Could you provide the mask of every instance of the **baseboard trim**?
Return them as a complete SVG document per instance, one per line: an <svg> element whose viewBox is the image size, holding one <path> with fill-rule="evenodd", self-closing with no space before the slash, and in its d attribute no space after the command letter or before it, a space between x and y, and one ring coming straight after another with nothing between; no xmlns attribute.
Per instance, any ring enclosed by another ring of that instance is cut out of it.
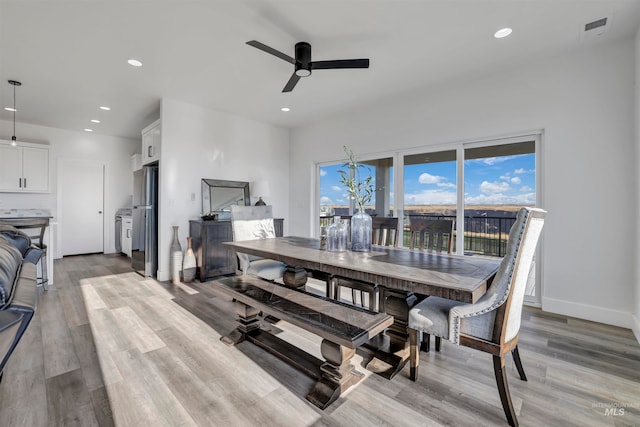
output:
<svg viewBox="0 0 640 427"><path fill-rule="evenodd" d="M166 281L170 280L170 273L165 271L157 270L156 277L158 281Z"/></svg>
<svg viewBox="0 0 640 427"><path fill-rule="evenodd" d="M633 332L638 342L640 343L640 318L634 315L632 315L633 324L632 329Z"/></svg>
<svg viewBox="0 0 640 427"><path fill-rule="evenodd" d="M545 297L542 298L542 310L550 312L565 315L582 319L606 324L630 329L634 329L634 321L632 313L579 303ZM637 332L635 337L638 338Z"/></svg>

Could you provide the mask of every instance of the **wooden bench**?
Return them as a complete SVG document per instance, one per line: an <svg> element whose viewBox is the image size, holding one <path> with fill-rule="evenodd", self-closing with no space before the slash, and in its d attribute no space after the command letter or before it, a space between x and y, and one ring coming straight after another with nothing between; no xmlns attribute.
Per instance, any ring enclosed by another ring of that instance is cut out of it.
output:
<svg viewBox="0 0 640 427"><path fill-rule="evenodd" d="M355 353L355 349L382 332L393 323L393 317L384 313L375 313L322 297L250 276L236 276L210 282L219 290L235 299L239 326L227 336L220 339L228 345L234 345L246 339L274 354L318 381L306 398L320 408L324 409L339 397L341 393L359 381L364 375L354 369L351 360ZM304 329L323 338L321 344L321 354L325 360L321 360L260 328L260 312L264 315L270 315Z"/></svg>

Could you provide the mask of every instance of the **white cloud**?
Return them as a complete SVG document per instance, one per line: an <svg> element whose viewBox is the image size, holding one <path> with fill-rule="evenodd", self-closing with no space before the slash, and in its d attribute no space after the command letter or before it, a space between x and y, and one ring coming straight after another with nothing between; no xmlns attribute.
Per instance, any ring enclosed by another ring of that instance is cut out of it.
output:
<svg viewBox="0 0 640 427"><path fill-rule="evenodd" d="M336 186L332 186L331 189L335 191L342 191L345 189L339 186L335 185Z"/></svg>
<svg viewBox="0 0 640 427"><path fill-rule="evenodd" d="M512 184L518 185L522 183L522 180L518 177L512 177L514 178L510 178L512 179L510 180Z"/></svg>
<svg viewBox="0 0 640 427"><path fill-rule="evenodd" d="M441 182L437 183L437 186L443 188L450 188L455 189L456 187L457 186L453 183L447 182Z"/></svg>
<svg viewBox="0 0 640 427"><path fill-rule="evenodd" d="M425 190L421 192L410 194L405 194L404 199L404 205L451 205L456 203L456 193L454 192L439 190Z"/></svg>
<svg viewBox="0 0 640 427"><path fill-rule="evenodd" d="M507 161L512 159L516 157L514 156L503 156L499 157L490 157L478 160L485 164L491 166L497 163L499 163Z"/></svg>
<svg viewBox="0 0 640 427"><path fill-rule="evenodd" d="M436 176L426 173L422 173L419 177L418 181L422 184L436 184L443 181L445 178L441 176Z"/></svg>
<svg viewBox="0 0 640 427"><path fill-rule="evenodd" d="M327 175L327 171L323 169L320 169L320 173L319 173L321 177L323 177Z"/></svg>
<svg viewBox="0 0 640 427"><path fill-rule="evenodd" d="M333 203L332 199L326 196L322 196L320 199L320 204L323 205L333 205Z"/></svg>
<svg viewBox="0 0 640 427"><path fill-rule="evenodd" d="M508 173L503 174L505 175L500 176L500 179L508 181L510 178L510 173L506 172Z"/></svg>
<svg viewBox="0 0 640 427"><path fill-rule="evenodd" d="M522 186L520 189L521 192L531 192L534 190L530 187L525 185L526 186Z"/></svg>
<svg viewBox="0 0 640 427"><path fill-rule="evenodd" d="M483 181L480 185L480 192L487 194L494 194L504 192L510 190L510 185L506 182L493 182Z"/></svg>

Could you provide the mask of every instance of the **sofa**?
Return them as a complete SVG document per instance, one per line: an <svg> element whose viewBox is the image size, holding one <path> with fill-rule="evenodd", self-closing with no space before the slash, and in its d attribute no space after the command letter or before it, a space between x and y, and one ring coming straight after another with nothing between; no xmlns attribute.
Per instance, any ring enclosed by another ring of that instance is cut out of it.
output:
<svg viewBox="0 0 640 427"><path fill-rule="evenodd" d="M36 278L36 265L43 254L40 250L32 246L30 238L22 232L8 225L0 224L0 361L0 381L7 362L27 328L36 310L38 294Z"/></svg>

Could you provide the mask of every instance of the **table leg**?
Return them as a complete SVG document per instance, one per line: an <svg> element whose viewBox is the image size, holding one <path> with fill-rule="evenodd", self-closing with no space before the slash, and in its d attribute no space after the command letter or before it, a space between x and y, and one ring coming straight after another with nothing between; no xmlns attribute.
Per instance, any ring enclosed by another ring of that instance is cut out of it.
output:
<svg viewBox="0 0 640 427"><path fill-rule="evenodd" d="M227 345L233 346L245 340L246 335L252 331L259 329L260 325L259 310L236 300L235 304L236 306L236 313L238 316L237 321L239 324L236 328L227 335L220 338L221 341Z"/></svg>
<svg viewBox="0 0 640 427"><path fill-rule="evenodd" d="M321 373L321 377L312 390L307 396L308 400L323 410L339 397L341 393L359 381L365 375L355 370L350 361L355 354L355 349L350 349L327 340L323 339L321 346L321 353L325 361L320 367Z"/></svg>
<svg viewBox="0 0 640 427"><path fill-rule="evenodd" d="M394 290L381 289L381 309L394 317L394 324L385 331L385 335L389 337L389 349L380 349L374 353L374 358L366 365L368 369L388 379L392 378L403 369L409 358L409 339L408 320L409 312L417 300L416 296L411 292L406 292Z"/></svg>

